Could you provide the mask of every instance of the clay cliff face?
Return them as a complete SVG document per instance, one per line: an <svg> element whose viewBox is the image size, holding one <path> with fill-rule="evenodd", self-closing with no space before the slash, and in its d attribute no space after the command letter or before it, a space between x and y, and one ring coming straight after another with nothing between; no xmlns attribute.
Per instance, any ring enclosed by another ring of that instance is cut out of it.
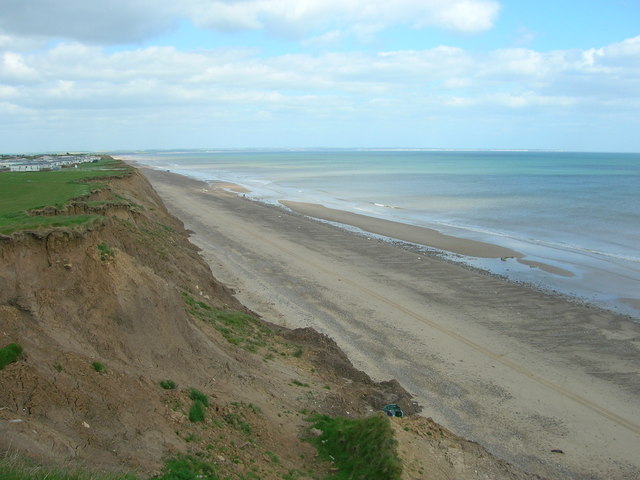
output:
<svg viewBox="0 0 640 480"><path fill-rule="evenodd" d="M207 336L189 317L181 292L188 292L217 306L228 305L242 309L227 289L216 282L192 245L179 221L169 215L153 190L139 174L134 172L130 177L110 180L108 189L95 194L90 200L107 200L96 208L105 215L104 220L82 229L19 233L0 239L0 344L18 343L24 347L23 360L1 371L0 414L13 423L1 422L0 449L23 449L42 457L67 458L90 458L98 465L151 466L157 464L167 448L180 450L181 446L158 395L157 378L172 378L178 382L201 386L210 374L197 368L203 357L223 356L220 345ZM86 202L77 202L65 210L76 212L90 208ZM99 375L91 365L99 361L108 369ZM120 200L109 205L112 197Z"/></svg>

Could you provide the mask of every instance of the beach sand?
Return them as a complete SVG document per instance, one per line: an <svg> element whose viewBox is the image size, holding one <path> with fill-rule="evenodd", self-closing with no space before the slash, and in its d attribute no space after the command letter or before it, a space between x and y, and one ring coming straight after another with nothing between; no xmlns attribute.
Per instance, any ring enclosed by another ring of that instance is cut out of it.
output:
<svg viewBox="0 0 640 480"><path fill-rule="evenodd" d="M238 299L267 320L293 328L310 326L332 337L356 365L377 380L397 379L423 407L423 413L457 433L481 444L495 455L533 473L556 479L640 479L640 325L624 317L523 286L370 236L355 234L281 208L260 204L222 188L169 173L142 168L172 213L183 221L211 267L214 276L236 290Z"/></svg>

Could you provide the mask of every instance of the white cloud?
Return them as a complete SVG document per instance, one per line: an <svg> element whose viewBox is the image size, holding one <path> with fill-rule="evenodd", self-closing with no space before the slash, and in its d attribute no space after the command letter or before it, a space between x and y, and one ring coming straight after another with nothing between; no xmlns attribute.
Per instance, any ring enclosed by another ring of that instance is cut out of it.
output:
<svg viewBox="0 0 640 480"><path fill-rule="evenodd" d="M543 76L549 71L553 69L554 60L552 56L547 54L525 49L515 49L500 50L491 54L494 58L490 65L492 70L497 71L501 74L511 74L530 77L535 76Z"/></svg>
<svg viewBox="0 0 640 480"><path fill-rule="evenodd" d="M638 36L633 38L627 39L621 42L610 45L611 46L604 47L603 52L605 55L617 58L620 57L633 57L638 58L640 55L640 36ZM640 63L636 65L640 67Z"/></svg>
<svg viewBox="0 0 640 480"><path fill-rule="evenodd" d="M7 51L19 52L32 50L46 46L46 40L26 36L20 36L5 34L2 33L2 29L0 26L0 52Z"/></svg>
<svg viewBox="0 0 640 480"><path fill-rule="evenodd" d="M215 1L193 0L191 4L192 13L191 17L199 26L223 30L264 29L282 34L301 36L307 33L333 25L358 25L361 32L365 29L380 29L394 24L403 23L419 28L434 26L465 32L480 32L492 28L499 12L499 2L487 0L398 0L392 2L381 2L377 0L249 0L219 0Z"/></svg>
<svg viewBox="0 0 640 480"><path fill-rule="evenodd" d="M23 117L35 113L31 110L21 106L15 104L10 102L0 101L0 114L8 117L11 116L15 116L19 115Z"/></svg>
<svg viewBox="0 0 640 480"><path fill-rule="evenodd" d="M540 95L530 91L520 93L497 93L480 99L482 103L512 108L543 107L547 106L556 107L568 107L576 104L577 99L564 96L550 96Z"/></svg>
<svg viewBox="0 0 640 480"><path fill-rule="evenodd" d="M478 104L478 100L472 98L468 98L456 96L441 96L441 102L444 106L457 108L472 107Z"/></svg>
<svg viewBox="0 0 640 480"><path fill-rule="evenodd" d="M385 92L411 104L411 97L419 96L442 99L442 104L460 106L492 103L514 107L545 106L552 108L569 107L599 98L610 103L618 94L610 85L617 82L632 88L637 77L633 70L637 64L636 40L601 48L597 53L568 51L543 53L522 49L501 50L486 54L474 54L455 47L439 47L418 51L411 50L375 53L356 52L284 55L267 58L252 56L245 50L222 50L181 52L171 47L155 47L109 54L98 48L74 44L59 45L48 51L26 55L5 52L0 63L0 77L29 108L59 106L73 109L90 105L102 108L129 105L208 105L220 103L252 102L265 111L271 111L271 105L283 102L293 105L303 97L305 101L300 104L300 111L329 94L352 104L363 104ZM450 96L448 89L457 89L455 98ZM616 64L616 70L600 66Z"/></svg>
<svg viewBox="0 0 640 480"><path fill-rule="evenodd" d="M466 88L472 86L472 81L468 78L451 77L444 80L443 87L449 89L453 89Z"/></svg>
<svg viewBox="0 0 640 480"><path fill-rule="evenodd" d="M320 47L334 47L340 44L341 41L343 40L345 36L343 32L339 30L331 30L318 36L307 39L302 42L303 46Z"/></svg>
<svg viewBox="0 0 640 480"><path fill-rule="evenodd" d="M38 80L39 76L38 72L33 68L27 65L20 54L9 52L5 52L0 58L0 81L7 83L28 83Z"/></svg>
<svg viewBox="0 0 640 480"><path fill-rule="evenodd" d="M450 2L443 3L442 6L435 11L435 19L437 23L449 28L463 32L479 32L488 30L492 28L497 18L500 7L498 3L489 1L481 2L469 0ZM422 19L417 21L418 25L428 19Z"/></svg>
<svg viewBox="0 0 640 480"><path fill-rule="evenodd" d="M0 99L7 99L15 97L18 93L18 89L16 87L12 86L4 85L0 85Z"/></svg>
<svg viewBox="0 0 640 480"><path fill-rule="evenodd" d="M221 31L262 30L282 36L302 39L320 37L332 31L343 31L365 41L381 29L401 24L417 28L436 27L471 33L485 31L493 27L499 11L499 2L491 0L396 0L392 2L381 2L377 0L114 0L105 1L69 0L1 0L0 5L0 48L10 42L15 46L17 41L44 41L50 39L63 39L98 44L119 44L143 41L174 29L187 18L199 27Z"/></svg>
<svg viewBox="0 0 640 480"><path fill-rule="evenodd" d="M71 42L27 53L0 52L0 122L13 128L0 128L0 141L9 141L8 130L16 132L16 124L47 131L46 125L58 125L58 132L95 124L114 129L112 135L129 135L133 130L157 138L152 132L174 127L185 136L214 127L197 122L215 122L216 128L243 129L242 120L284 130L310 128L343 129L376 121L407 126L431 119L446 118L452 123L473 118L508 118L509 112L525 119L542 112L550 118L563 116L594 119L594 124L618 116L628 119L640 106L640 37L595 49L540 52L530 49L506 49L485 53L444 46L429 49L380 52L359 51L268 56L245 49L225 49L184 52L171 47L151 47L112 53L100 48ZM126 124L128 129L116 130Z"/></svg>

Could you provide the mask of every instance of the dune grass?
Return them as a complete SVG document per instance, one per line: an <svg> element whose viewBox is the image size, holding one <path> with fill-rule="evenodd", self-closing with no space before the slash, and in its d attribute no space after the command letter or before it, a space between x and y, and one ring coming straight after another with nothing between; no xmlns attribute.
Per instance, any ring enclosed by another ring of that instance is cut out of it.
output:
<svg viewBox="0 0 640 480"><path fill-rule="evenodd" d="M131 167L118 160L107 158L98 162L82 164L77 168L70 168L54 171L32 172L0 172L0 234L9 234L20 230L50 227L70 227L87 223L100 217L96 215L29 216L28 211L52 206L61 208L72 199L84 196L101 186L95 182L87 183L87 181L105 177L125 175L132 171Z"/></svg>

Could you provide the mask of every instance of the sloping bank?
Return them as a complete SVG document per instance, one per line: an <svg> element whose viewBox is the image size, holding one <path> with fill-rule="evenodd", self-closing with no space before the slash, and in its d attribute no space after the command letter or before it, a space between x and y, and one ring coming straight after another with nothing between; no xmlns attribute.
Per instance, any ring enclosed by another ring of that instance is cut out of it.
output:
<svg viewBox="0 0 640 480"><path fill-rule="evenodd" d="M20 355L0 371L0 454L5 462L22 464L24 457L43 464L91 471L132 472L142 478L168 473L167 465L195 465L212 478L320 478L327 474L340 475L339 467L320 457L308 438L311 414L357 418L369 417L388 403L398 403L409 416L420 409L396 381L377 383L356 369L331 339L310 329L289 330L264 323L241 305L228 288L216 281L179 220L169 214L154 190L139 172L105 158L99 180L73 179L88 186L82 195L20 215L31 225L0 236L0 348L13 343L22 347ZM494 478L531 478L487 454L482 448L457 437L429 420L410 416L389 420L398 440L405 478L422 478L428 469L433 478L471 478L479 468ZM33 227L32 217L46 218L40 228ZM66 222L65 217L79 218L78 222Z"/></svg>

